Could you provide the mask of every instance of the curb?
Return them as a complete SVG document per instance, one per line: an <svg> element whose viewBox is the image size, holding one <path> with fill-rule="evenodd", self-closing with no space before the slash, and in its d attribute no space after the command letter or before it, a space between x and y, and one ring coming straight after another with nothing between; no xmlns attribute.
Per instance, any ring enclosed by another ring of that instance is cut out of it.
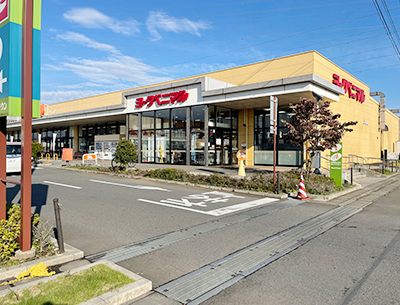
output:
<svg viewBox="0 0 400 305"><path fill-rule="evenodd" d="M11 277L16 277L21 273L26 271L30 268L40 263L41 262L48 266L53 266L61 264L79 259L84 257L84 252L67 244L64 244L65 252L61 254L56 254L52 256L41 258L36 260L23 263L19 265L0 269L0 280L4 280ZM55 244L57 242L52 242Z"/></svg>
<svg viewBox="0 0 400 305"><path fill-rule="evenodd" d="M104 260L91 264L90 264L73 269L68 272L63 272L49 277L43 278L15 287L11 287L0 292L0 297L4 296L11 292L15 292L23 290L39 284L51 281L61 276L70 275L90 268L96 265L101 264L105 265L128 276L135 281L135 282L115 290L94 298L83 303L80 305L93 305L98 304L119 305L145 294L152 290L152 282L134 273L111 262Z"/></svg>
<svg viewBox="0 0 400 305"><path fill-rule="evenodd" d="M359 184L355 184L355 186L345 190L334 193L327 195L318 195L308 194L308 196L310 199L322 201L329 201L335 198L351 193L362 188L363 187Z"/></svg>

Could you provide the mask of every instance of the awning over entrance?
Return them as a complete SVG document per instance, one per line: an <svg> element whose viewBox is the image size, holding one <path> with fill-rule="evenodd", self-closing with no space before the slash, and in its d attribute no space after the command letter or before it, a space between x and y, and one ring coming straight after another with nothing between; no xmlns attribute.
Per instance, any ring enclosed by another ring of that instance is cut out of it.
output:
<svg viewBox="0 0 400 305"><path fill-rule="evenodd" d="M314 74L310 74L301 76L282 79L269 81L246 85L229 87L215 90L203 91L202 96L206 104L210 103L231 108L240 109L250 109L254 108L265 107L267 102L270 102L266 98L270 96L278 96L280 105L296 104L300 98L314 99L313 92L323 97L325 101L335 102L339 102L339 95L345 93L343 89L321 78Z"/></svg>

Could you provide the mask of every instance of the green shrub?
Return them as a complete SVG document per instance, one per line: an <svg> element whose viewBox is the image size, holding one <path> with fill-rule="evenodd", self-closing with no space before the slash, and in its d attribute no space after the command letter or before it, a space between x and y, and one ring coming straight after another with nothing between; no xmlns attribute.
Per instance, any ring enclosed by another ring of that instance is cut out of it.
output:
<svg viewBox="0 0 400 305"><path fill-rule="evenodd" d="M125 168L128 163L136 163L137 161L137 156L138 156L136 147L133 143L128 140L121 140L118 144L116 151L114 155L114 158L117 163L119 163Z"/></svg>
<svg viewBox="0 0 400 305"><path fill-rule="evenodd" d="M8 261L10 257L14 255L15 251L19 249L19 245L16 238L20 235L20 230L21 210L19 206L8 203L6 208L7 212L7 216L5 220L0 220L0 263L4 263ZM31 220L33 226L39 223L40 219L39 214L33 215Z"/></svg>
<svg viewBox="0 0 400 305"><path fill-rule="evenodd" d="M37 142L32 142L32 158L35 160L39 158L40 157L43 150L43 148L42 144L41 144Z"/></svg>
<svg viewBox="0 0 400 305"><path fill-rule="evenodd" d="M165 180L169 180L182 181L185 175L185 177L187 177L187 173L185 171L176 169L166 168L164 169L159 169L151 170L147 171L147 176L151 178L161 179Z"/></svg>

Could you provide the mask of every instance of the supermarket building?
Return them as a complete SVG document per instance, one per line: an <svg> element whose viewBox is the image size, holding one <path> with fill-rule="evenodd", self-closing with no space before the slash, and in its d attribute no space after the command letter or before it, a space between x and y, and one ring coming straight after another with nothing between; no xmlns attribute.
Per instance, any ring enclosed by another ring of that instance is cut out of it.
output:
<svg viewBox="0 0 400 305"><path fill-rule="evenodd" d="M290 121L290 117L294 115L293 108L301 98L314 99L318 96L331 103L332 112L341 114L340 122L359 121L353 132L344 134L343 142L343 156L353 155L380 158L382 151L398 153L399 139L399 117L381 106L379 102L370 96L370 88L347 72L315 51L302 53L174 81L44 106L44 116L33 120L33 140L43 143L45 152L61 154L62 148L71 147L77 152L95 152L100 158L111 159L119 139L128 138L136 144L139 152L139 162L170 164L201 165L207 166L237 164L236 152L244 149L247 155L246 166L273 164L273 137L270 131L270 95L278 98L277 164L283 166L300 166L303 159L303 149L288 142L287 130L281 120ZM7 140L19 141L21 123L9 120L7 124Z"/></svg>

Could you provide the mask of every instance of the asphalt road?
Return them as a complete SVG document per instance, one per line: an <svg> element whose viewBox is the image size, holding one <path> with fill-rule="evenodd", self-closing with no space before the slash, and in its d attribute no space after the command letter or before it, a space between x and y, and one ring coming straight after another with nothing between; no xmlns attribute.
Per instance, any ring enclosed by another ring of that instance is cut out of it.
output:
<svg viewBox="0 0 400 305"><path fill-rule="evenodd" d="M190 187L168 183L115 177L100 174L86 173L47 167L42 167L34 170L32 178L32 212L39 213L43 220L54 224L53 198L58 198L63 207L61 215L65 242L70 244L84 251L87 255L110 249L209 221L247 207L268 204L275 200L263 197L231 193L223 193L216 190L196 187ZM8 184L7 189L7 202L19 202L20 187ZM9 177L14 180L19 177Z"/></svg>
<svg viewBox="0 0 400 305"><path fill-rule="evenodd" d="M265 214L265 207L281 202L259 202L264 197L230 193L217 193L213 190L172 184L129 179L96 174L81 173L51 168L34 171L34 204L32 211L39 212L43 220L54 221L52 201L56 196L63 205L62 217L65 242L85 251L87 255L145 240L152 237L216 220L231 219L233 224L118 263L118 264L151 280L155 288L200 268L210 263L311 218L334 209L340 203L340 199L329 204L310 201ZM300 304L374 305L400 304L399 252L400 248L400 190L396 189L340 224L205 301L203 304L269 304L273 305ZM153 293L147 297L133 303L137 305L158 304L179 304L157 293ZM19 201L18 187L8 186L7 200ZM250 208L242 205L250 203L257 206ZM244 215L253 215L242 221ZM245 208L237 212L234 207Z"/></svg>

